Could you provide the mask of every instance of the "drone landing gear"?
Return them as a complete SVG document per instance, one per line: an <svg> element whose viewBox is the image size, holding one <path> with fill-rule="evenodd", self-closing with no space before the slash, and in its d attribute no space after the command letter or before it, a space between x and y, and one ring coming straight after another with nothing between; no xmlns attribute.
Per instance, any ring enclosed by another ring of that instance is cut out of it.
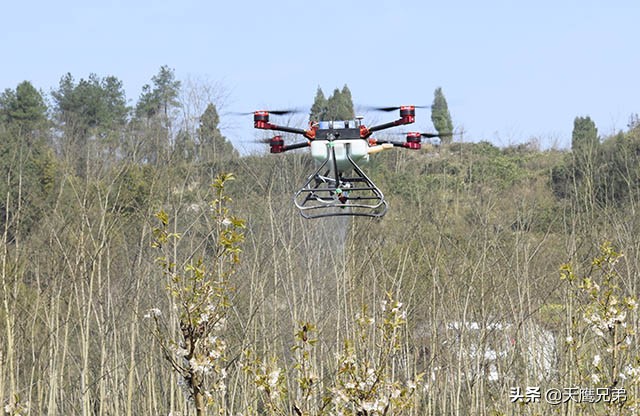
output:
<svg viewBox="0 0 640 416"><path fill-rule="evenodd" d="M307 180L302 188L295 194L294 199L295 204L304 218L316 218L336 216L356 216L379 217L384 216L387 210L387 204L382 193L370 179L363 172L347 153L347 159L353 171L352 177L344 177L343 173L339 173L335 159L335 152L330 152L330 155ZM329 161L333 161L333 172L326 168ZM321 174L325 169L325 174Z"/></svg>

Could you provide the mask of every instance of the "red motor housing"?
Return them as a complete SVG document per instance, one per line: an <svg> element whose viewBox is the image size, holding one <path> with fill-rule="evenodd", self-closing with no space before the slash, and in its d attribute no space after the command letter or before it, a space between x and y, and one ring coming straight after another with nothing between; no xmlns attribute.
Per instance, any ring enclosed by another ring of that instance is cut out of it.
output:
<svg viewBox="0 0 640 416"><path fill-rule="evenodd" d="M284 152L284 141L281 136L275 136L269 141L270 147L270 153L280 153Z"/></svg>
<svg viewBox="0 0 640 416"><path fill-rule="evenodd" d="M417 150L421 148L421 134L417 132L408 132L406 138L406 142L405 147L409 148L410 149Z"/></svg>
<svg viewBox="0 0 640 416"><path fill-rule="evenodd" d="M265 122L269 122L269 112L267 111L255 111L254 114L254 122L259 122L257 121Z"/></svg>
<svg viewBox="0 0 640 416"><path fill-rule="evenodd" d="M415 122L415 106L401 106L400 109L400 115L402 122L402 124L410 124L414 122Z"/></svg>
<svg viewBox="0 0 640 416"><path fill-rule="evenodd" d="M269 112L267 111L255 111L254 114L254 127L260 129L269 129Z"/></svg>
<svg viewBox="0 0 640 416"><path fill-rule="evenodd" d="M415 106L401 106L400 109L400 117L402 118L412 116L410 117L415 117Z"/></svg>

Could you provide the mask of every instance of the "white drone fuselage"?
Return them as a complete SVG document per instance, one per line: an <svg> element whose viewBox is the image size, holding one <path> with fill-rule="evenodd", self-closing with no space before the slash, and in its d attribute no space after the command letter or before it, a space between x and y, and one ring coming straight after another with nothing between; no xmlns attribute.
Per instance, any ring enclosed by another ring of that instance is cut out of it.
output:
<svg viewBox="0 0 640 416"><path fill-rule="evenodd" d="M362 139L349 139L345 140L315 140L310 143L311 150L311 154L314 160L319 164L323 163L335 155L335 161L338 169L343 170L351 166L348 157L356 163L361 164L369 161L369 146L366 140Z"/></svg>
<svg viewBox="0 0 640 416"><path fill-rule="evenodd" d="M367 139L359 137L360 119L347 121L321 121L319 124L319 137L310 142L311 154L317 164L321 164L330 159L335 155L335 162L339 171L349 169L352 165L351 161L359 164L363 164L369 162L369 155L387 148L394 147L390 144L374 145L370 145Z"/></svg>

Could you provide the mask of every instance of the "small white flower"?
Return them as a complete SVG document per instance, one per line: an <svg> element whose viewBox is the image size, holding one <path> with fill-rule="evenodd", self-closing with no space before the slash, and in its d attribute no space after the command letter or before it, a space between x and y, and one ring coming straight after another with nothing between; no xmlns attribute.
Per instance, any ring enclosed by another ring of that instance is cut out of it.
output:
<svg viewBox="0 0 640 416"><path fill-rule="evenodd" d="M199 320L199 324L207 323L209 319L209 314L207 313L202 313L200 316Z"/></svg>
<svg viewBox="0 0 640 416"><path fill-rule="evenodd" d="M216 360L220 359L222 355L221 351L220 351L216 349L212 349L214 350L210 351L209 356L211 358L214 360Z"/></svg>
<svg viewBox="0 0 640 416"><path fill-rule="evenodd" d="M226 319L224 317L220 317L215 323L213 327L213 330L216 331L222 331L225 327L226 323Z"/></svg>
<svg viewBox="0 0 640 416"><path fill-rule="evenodd" d="M604 337L604 333L601 328L596 325L593 325L592 328L593 332L597 335L601 337Z"/></svg>
<svg viewBox="0 0 640 416"><path fill-rule="evenodd" d="M368 401L364 401L361 407L363 411L370 412L376 410L376 407L374 403Z"/></svg>
<svg viewBox="0 0 640 416"><path fill-rule="evenodd" d="M597 367L600 363L601 362L601 358L600 355L596 354L593 358L593 366Z"/></svg>
<svg viewBox="0 0 640 416"><path fill-rule="evenodd" d="M275 387L278 381L280 374L280 370L278 367L269 373L268 378L268 384L271 388Z"/></svg>
<svg viewBox="0 0 640 416"><path fill-rule="evenodd" d="M573 343L574 340L572 336L567 336L566 339L566 343L569 343L567 344Z"/></svg>
<svg viewBox="0 0 640 416"><path fill-rule="evenodd" d="M227 227L232 224L231 220L227 218L223 218L221 222L221 225L225 226L226 227Z"/></svg>
<svg viewBox="0 0 640 416"><path fill-rule="evenodd" d="M600 382L600 378L599 375L594 373L591 376L592 383L597 384Z"/></svg>
<svg viewBox="0 0 640 416"><path fill-rule="evenodd" d="M145 313L144 318L147 319L154 317L152 318L157 318L161 316L162 314L161 310L157 308L151 308Z"/></svg>

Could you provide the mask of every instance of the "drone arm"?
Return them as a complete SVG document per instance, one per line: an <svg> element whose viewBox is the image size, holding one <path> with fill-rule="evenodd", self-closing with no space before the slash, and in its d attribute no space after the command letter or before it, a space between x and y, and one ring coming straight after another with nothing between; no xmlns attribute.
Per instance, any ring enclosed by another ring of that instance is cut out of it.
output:
<svg viewBox="0 0 640 416"><path fill-rule="evenodd" d="M367 138L375 132L383 130L401 125L411 124L415 121L414 117L410 116L406 116L391 122L386 123L374 126L367 129L363 138Z"/></svg>
<svg viewBox="0 0 640 416"><path fill-rule="evenodd" d="M394 146L392 147L399 147L406 148L408 147L406 142L390 141L392 142L388 142Z"/></svg>
<svg viewBox="0 0 640 416"><path fill-rule="evenodd" d="M260 121L256 121L253 126L258 129L271 130L279 131L296 134L300 134L306 137L309 133L305 130L301 129L292 127L276 125L268 122Z"/></svg>
<svg viewBox="0 0 640 416"><path fill-rule="evenodd" d="M372 133L401 125L412 124L415 120L415 106L403 106L399 107L400 113L400 118L394 121L382 124L368 128L361 129L361 138L369 138Z"/></svg>
<svg viewBox="0 0 640 416"><path fill-rule="evenodd" d="M386 123L379 125L370 127L368 130L370 134L375 133L373 132L379 131L401 125L406 123L402 123L402 119L400 119L395 121Z"/></svg>
<svg viewBox="0 0 640 416"><path fill-rule="evenodd" d="M285 152L291 150L303 148L310 146L310 142L300 142L302 143L297 143L289 145L285 145L283 148L283 152Z"/></svg>

